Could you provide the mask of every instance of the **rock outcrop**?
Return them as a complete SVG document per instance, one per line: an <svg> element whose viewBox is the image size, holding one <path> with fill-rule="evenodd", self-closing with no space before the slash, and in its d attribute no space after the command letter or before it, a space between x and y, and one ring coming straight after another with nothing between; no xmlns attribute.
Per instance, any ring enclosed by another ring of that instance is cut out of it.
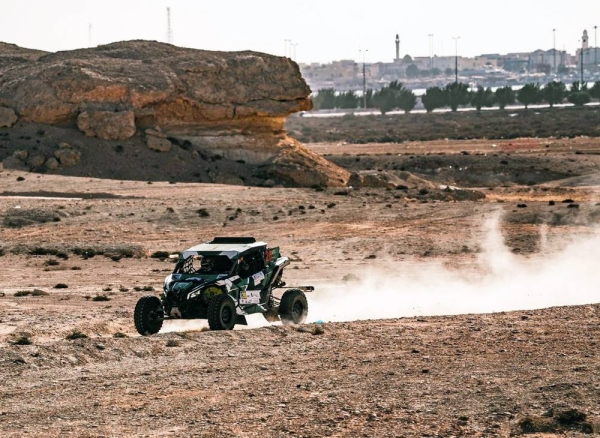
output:
<svg viewBox="0 0 600 438"><path fill-rule="evenodd" d="M145 141L148 147L156 150L167 151L169 145L185 144L190 152L220 154L226 158L233 157L272 172L272 176L290 185L345 185L350 175L286 136L283 126L286 117L294 112L311 109L310 90L301 76L297 64L289 59L255 52L213 52L182 48L156 42L128 41L94 48L49 54L24 50L20 55L17 46L0 45L0 105L12 109L23 122L78 128L87 135L106 140L124 140L139 134L140 141ZM142 134L148 129L164 133L165 137ZM11 54L2 57L3 50Z"/></svg>

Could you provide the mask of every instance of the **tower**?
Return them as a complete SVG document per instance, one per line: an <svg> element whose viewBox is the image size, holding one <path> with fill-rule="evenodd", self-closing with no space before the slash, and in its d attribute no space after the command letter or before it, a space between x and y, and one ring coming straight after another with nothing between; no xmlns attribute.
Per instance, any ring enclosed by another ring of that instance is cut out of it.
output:
<svg viewBox="0 0 600 438"><path fill-rule="evenodd" d="M398 61L400 60L400 39L398 34L397 33L395 41L396 49L396 56L395 60Z"/></svg>
<svg viewBox="0 0 600 438"><path fill-rule="evenodd" d="M587 30L584 30L583 36L582 39L582 47L584 50L589 48L589 38Z"/></svg>
<svg viewBox="0 0 600 438"><path fill-rule="evenodd" d="M173 42L173 33L171 25L171 8L167 6L167 43L172 44Z"/></svg>

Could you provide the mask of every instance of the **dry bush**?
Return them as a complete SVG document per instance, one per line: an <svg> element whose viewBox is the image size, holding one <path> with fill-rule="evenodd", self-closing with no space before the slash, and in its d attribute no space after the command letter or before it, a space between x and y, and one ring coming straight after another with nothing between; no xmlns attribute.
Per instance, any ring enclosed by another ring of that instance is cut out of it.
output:
<svg viewBox="0 0 600 438"><path fill-rule="evenodd" d="M83 333L78 330L74 330L66 336L65 339L70 340L83 339L87 339L88 337L87 335Z"/></svg>
<svg viewBox="0 0 600 438"><path fill-rule="evenodd" d="M13 345L31 345L32 343L30 339L27 335L22 335L9 342Z"/></svg>
<svg viewBox="0 0 600 438"><path fill-rule="evenodd" d="M111 298L105 295L97 295L92 298L92 301L101 302L110 301L111 299Z"/></svg>

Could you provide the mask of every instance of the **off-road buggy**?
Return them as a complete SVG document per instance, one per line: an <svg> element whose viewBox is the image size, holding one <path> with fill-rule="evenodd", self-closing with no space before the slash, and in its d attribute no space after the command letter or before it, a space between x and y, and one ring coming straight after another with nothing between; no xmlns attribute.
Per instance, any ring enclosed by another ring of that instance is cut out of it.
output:
<svg viewBox="0 0 600 438"><path fill-rule="evenodd" d="M312 286L288 287L282 280L283 269L290 264L289 258L281 256L278 247L268 249L266 243L257 241L251 237L218 237L209 242L195 246L185 251L179 256L172 274L166 277L160 297L144 296L137 302L134 313L135 328L142 335L151 335L159 332L165 319L207 319L211 330L231 330L237 324L247 324L245 316L261 312L270 323L280 320L285 324L300 324L306 320L308 309L305 293L315 290ZM279 288L287 289L280 298L274 296L273 291Z"/></svg>

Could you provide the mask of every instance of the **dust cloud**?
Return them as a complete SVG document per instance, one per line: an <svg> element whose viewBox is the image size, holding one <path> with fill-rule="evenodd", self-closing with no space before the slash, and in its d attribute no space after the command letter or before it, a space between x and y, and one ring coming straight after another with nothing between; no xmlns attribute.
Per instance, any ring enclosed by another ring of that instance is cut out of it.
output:
<svg viewBox="0 0 600 438"><path fill-rule="evenodd" d="M542 226L540 240L541 254L531 257L517 256L507 248L500 230L500 212L486 221L486 234L476 270L456 271L435 263L402 264L397 263L375 268L366 267L362 270L353 272L360 281L321 285L309 297L309 322L322 321L346 321L421 316L448 315L537 309L565 305L580 305L600 302L600 233L580 239L574 239L559 250L548 253L547 229Z"/></svg>

